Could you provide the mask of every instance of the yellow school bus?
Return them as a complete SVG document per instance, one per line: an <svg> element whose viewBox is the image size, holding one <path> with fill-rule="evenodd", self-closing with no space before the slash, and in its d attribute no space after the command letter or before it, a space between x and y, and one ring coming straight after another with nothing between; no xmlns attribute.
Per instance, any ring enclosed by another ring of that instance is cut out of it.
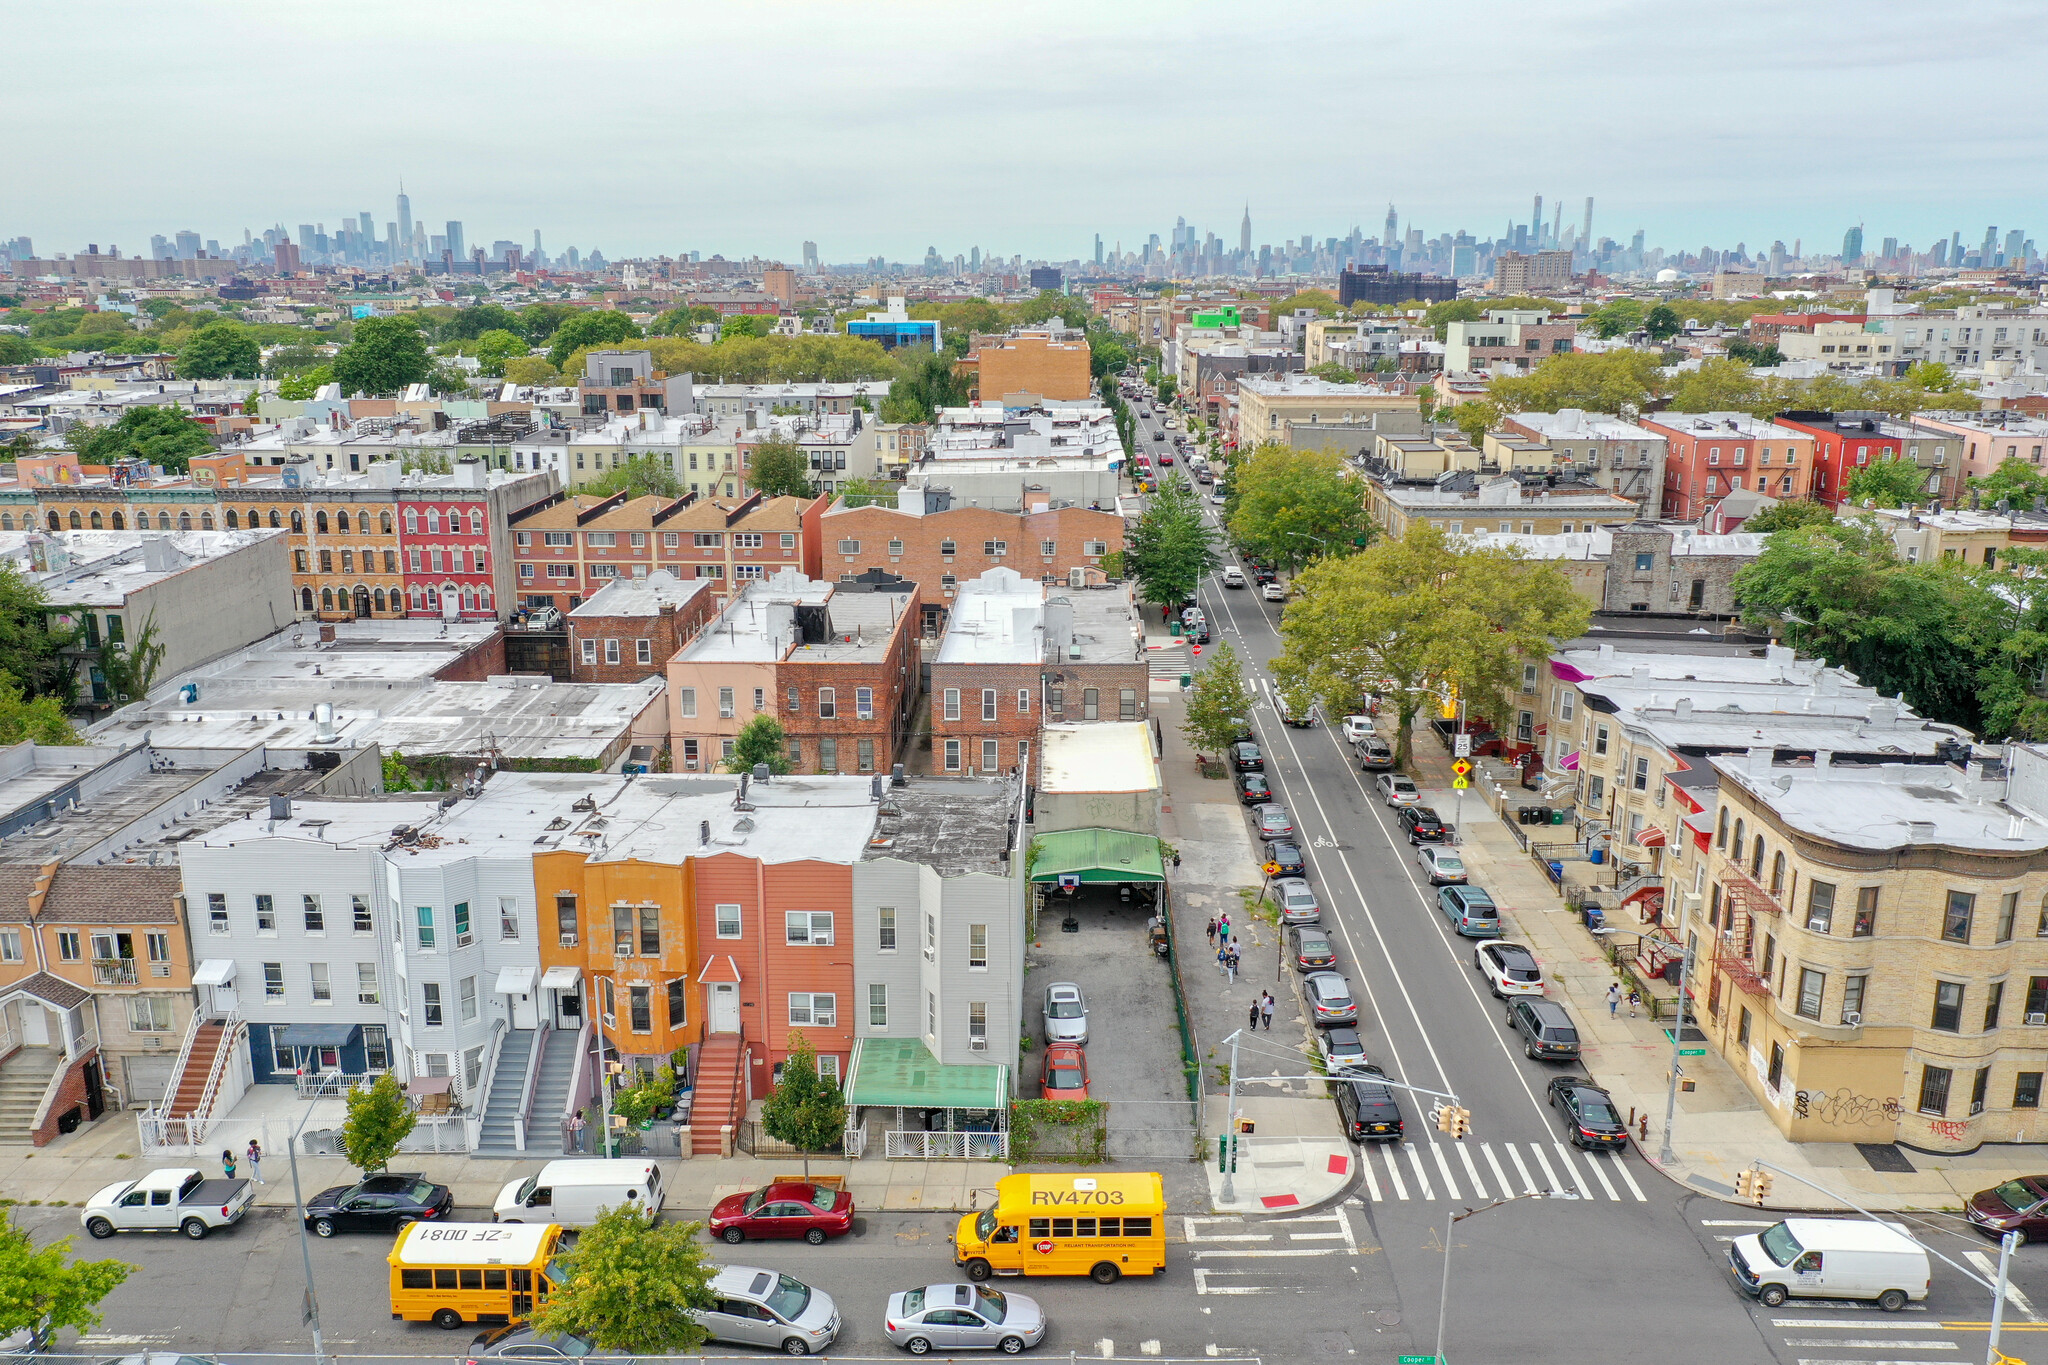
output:
<svg viewBox="0 0 2048 1365"><path fill-rule="evenodd" d="M477 1224L417 1222L402 1229L388 1257L392 1319L430 1322L449 1330L477 1320L520 1322L545 1298L558 1273L552 1263L563 1235L560 1224Z"/></svg>
<svg viewBox="0 0 2048 1365"><path fill-rule="evenodd" d="M962 1217L954 1233L955 1261L975 1281L987 1280L991 1275L1086 1275L1105 1285L1127 1274L1152 1274L1164 1269L1166 1205L1161 1174L1115 1172L1087 1174L1016 1174L998 1180L994 1206Z"/></svg>

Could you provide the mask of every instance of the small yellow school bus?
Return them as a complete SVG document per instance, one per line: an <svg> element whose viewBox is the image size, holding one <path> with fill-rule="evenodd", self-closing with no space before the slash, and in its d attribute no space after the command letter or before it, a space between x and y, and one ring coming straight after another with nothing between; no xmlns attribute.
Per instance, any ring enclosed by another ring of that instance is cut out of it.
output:
<svg viewBox="0 0 2048 1365"><path fill-rule="evenodd" d="M1097 1283L1108 1284L1127 1274L1153 1274L1164 1268L1166 1202L1160 1173L1113 1172L1089 1174L1017 1174L998 1180L994 1207L963 1216L954 1233L955 1261L976 1282L994 1275L1090 1275Z"/></svg>
<svg viewBox="0 0 2048 1365"><path fill-rule="evenodd" d="M477 1224L418 1222L401 1229L389 1257L391 1315L394 1320L431 1322L451 1330L473 1321L521 1321L546 1297L558 1273L552 1263L561 1241L563 1228L555 1224Z"/></svg>

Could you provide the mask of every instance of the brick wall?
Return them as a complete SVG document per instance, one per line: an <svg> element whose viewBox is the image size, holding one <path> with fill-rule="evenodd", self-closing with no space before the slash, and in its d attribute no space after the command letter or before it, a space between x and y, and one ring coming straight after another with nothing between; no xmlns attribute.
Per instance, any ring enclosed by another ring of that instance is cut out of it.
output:
<svg viewBox="0 0 2048 1365"><path fill-rule="evenodd" d="M508 663L505 631L501 628L484 641L467 650L434 674L436 680L479 682L495 675L503 675L511 671Z"/></svg>
<svg viewBox="0 0 2048 1365"><path fill-rule="evenodd" d="M850 663L785 661L777 666L772 712L799 747L798 772L826 771L824 740L834 741L835 763L828 770L849 773L862 771L860 741L872 742L873 771L886 772L895 760L919 692L920 662L917 650L919 599L913 592L882 658ZM864 719L859 716L858 689L873 688L871 715ZM833 688L833 717L821 716L819 689ZM796 689L799 707L792 712L787 704L791 687Z"/></svg>
<svg viewBox="0 0 2048 1365"><path fill-rule="evenodd" d="M710 592L697 592L678 608L669 606L652 615L620 616L572 616L569 620L570 681L581 683L618 683L665 677L665 663L711 619L718 599ZM644 659L640 646L646 644Z"/></svg>
<svg viewBox="0 0 2048 1365"><path fill-rule="evenodd" d="M85 1110L86 1092L85 1072L88 1063L100 1057L96 1049L71 1064L43 1123L32 1133L32 1144L37 1147L45 1146L59 1135L59 1119L73 1108L78 1108L83 1119Z"/></svg>
<svg viewBox="0 0 2048 1365"><path fill-rule="evenodd" d="M1118 514L1075 507L1036 513L1006 512L985 508L959 507L919 517L878 507L841 511L823 519L819 542L822 565L816 576L831 579L876 567L919 583L925 605L943 607L950 601L949 576L957 582L975 578L990 568L1007 567L1030 579L1051 575L1065 582L1074 567L1100 576L1102 555L1086 553L1092 544L1110 552L1123 547L1124 524ZM989 554L990 542L1002 542L1003 554ZM849 555L841 546L857 541L859 550ZM1053 553L1045 554L1045 542L1052 542ZM954 553L943 553L949 542Z"/></svg>
<svg viewBox="0 0 2048 1365"><path fill-rule="evenodd" d="M1043 668L1037 663L1005 664L955 663L933 665L931 679L931 769L935 772L1006 772L1020 761L1019 743L1029 745L1027 778L1035 780L1040 730L1043 723ZM985 719L984 691L993 691L994 719ZM958 740L958 755L948 755L947 740ZM989 740L996 745L992 763L985 747ZM948 708L949 692L954 694L955 707ZM1020 711L1019 694L1025 699Z"/></svg>

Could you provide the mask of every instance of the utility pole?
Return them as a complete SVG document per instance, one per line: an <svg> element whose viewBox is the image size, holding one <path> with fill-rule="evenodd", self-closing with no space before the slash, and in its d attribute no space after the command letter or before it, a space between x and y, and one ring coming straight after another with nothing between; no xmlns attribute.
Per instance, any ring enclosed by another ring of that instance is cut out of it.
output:
<svg viewBox="0 0 2048 1365"><path fill-rule="evenodd" d="M1668 1080L1667 1105L1659 1156L1659 1164L1672 1164L1676 1159L1672 1143L1672 1128L1674 1121L1680 1071L1680 1058L1687 1017L1687 989L1694 949L1688 945L1683 951L1678 989L1677 1014L1673 1034L1671 1073Z"/></svg>
<svg viewBox="0 0 2048 1365"><path fill-rule="evenodd" d="M306 1284L302 1316L305 1323L310 1326L315 1365L325 1365L324 1343L320 1324L318 1303L310 1257L310 1244L306 1226L306 1215L296 1154L302 1132L314 1111L314 1105L309 1103L308 1108L290 1134L287 1143L287 1154L292 1177L303 1269ZM316 1083L314 1102L318 1099L323 1085Z"/></svg>
<svg viewBox="0 0 2048 1365"><path fill-rule="evenodd" d="M1475 1208L1467 1208L1464 1212L1447 1214L1443 1249L1444 1257L1444 1270L1441 1283L1439 1317L1433 1365L1446 1365L1443 1349L1449 1292L1451 1240L1455 1223L1474 1216L1522 1199L1545 1199L1550 1198L1576 1200L1581 1196L1574 1190L1531 1190L1519 1195L1512 1196Z"/></svg>
<svg viewBox="0 0 2048 1365"><path fill-rule="evenodd" d="M1231 1046L1230 1072L1227 1091L1225 1131L1220 1146L1223 1162L1222 1200L1227 1203L1235 1201L1234 1171L1237 1157L1235 1104L1238 1082L1238 1045L1242 1030L1236 1030L1228 1040Z"/></svg>

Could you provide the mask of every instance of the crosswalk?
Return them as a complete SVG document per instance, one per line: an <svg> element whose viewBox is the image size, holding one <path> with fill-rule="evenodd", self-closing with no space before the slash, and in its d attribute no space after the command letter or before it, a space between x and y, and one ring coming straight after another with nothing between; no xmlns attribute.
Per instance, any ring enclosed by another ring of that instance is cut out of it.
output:
<svg viewBox="0 0 2048 1365"><path fill-rule="evenodd" d="M1645 1202L1646 1196L1620 1156L1577 1150L1564 1143L1464 1143L1407 1142L1364 1148L1360 1154L1360 1175L1370 1200L1383 1202L1505 1198L1540 1191L1570 1191L1583 1199L1603 1199L1614 1202Z"/></svg>
<svg viewBox="0 0 2048 1365"><path fill-rule="evenodd" d="M1925 1319L1915 1320L1905 1316L1803 1316L1771 1318L1771 1325L1782 1334L1781 1342L1797 1365L1902 1365L1905 1360L1924 1361L1961 1360L1965 1342L1938 1334L1951 1331L1951 1324ZM1979 1348L1971 1343L1972 1359ZM1869 1305L1857 1303L1855 1307L1867 1310Z"/></svg>
<svg viewBox="0 0 2048 1365"><path fill-rule="evenodd" d="M1190 1246L1198 1295L1240 1295L1327 1292L1327 1283L1311 1287L1308 1277L1288 1271L1288 1262L1358 1255L1359 1246L1347 1212L1341 1206L1331 1213L1252 1222L1233 1216L1183 1217L1184 1241Z"/></svg>

